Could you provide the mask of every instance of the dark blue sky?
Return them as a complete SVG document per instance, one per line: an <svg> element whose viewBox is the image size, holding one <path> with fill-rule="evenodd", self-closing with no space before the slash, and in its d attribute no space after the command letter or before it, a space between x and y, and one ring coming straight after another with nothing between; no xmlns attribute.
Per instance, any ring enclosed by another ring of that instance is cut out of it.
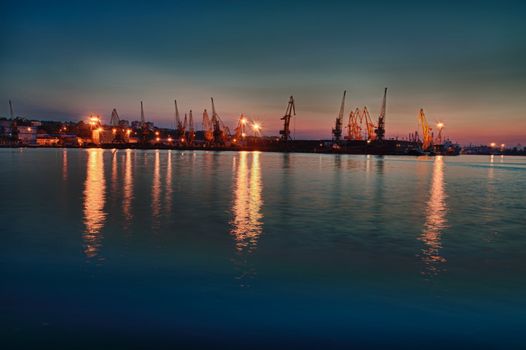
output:
<svg viewBox="0 0 526 350"><path fill-rule="evenodd" d="M417 127L416 114L422 106L431 121L441 120L446 123L446 133L461 141L526 142L526 3L519 1L407 1L403 2L263 1L112 2L2 1L1 6L0 101L6 101L0 115L8 115L7 99L13 99L18 114L34 118L79 119L94 111L108 119L112 108L116 107L124 119L138 119L140 99L144 100L147 117L161 125L170 126L173 118L173 99L177 98L182 110L193 109L198 120L203 108L209 108L209 96L215 97L219 114L231 125L242 111L265 124L267 134L277 134L289 94L296 96L298 117L296 123L297 137L329 137L343 89L348 89L347 107L367 106L376 117L384 87L389 86L387 126L389 136L404 136Z"/></svg>

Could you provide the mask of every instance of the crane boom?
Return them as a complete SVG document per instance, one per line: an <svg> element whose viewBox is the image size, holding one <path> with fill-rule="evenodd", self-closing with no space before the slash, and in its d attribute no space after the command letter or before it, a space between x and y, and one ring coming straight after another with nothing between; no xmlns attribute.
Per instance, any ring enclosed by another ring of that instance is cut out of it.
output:
<svg viewBox="0 0 526 350"><path fill-rule="evenodd" d="M179 128L181 123L180 118L180 117L178 109L177 101L175 100L174 99L175 111L175 127L178 128Z"/></svg>
<svg viewBox="0 0 526 350"><path fill-rule="evenodd" d="M344 110L345 98L346 94L346 90L344 90L339 113L338 117L335 122L335 127L332 131L333 135L333 141L337 144L339 144L341 140L342 132L342 126Z"/></svg>
<svg viewBox="0 0 526 350"><path fill-rule="evenodd" d="M145 121L144 111L143 106L143 101L141 101L141 126L144 127Z"/></svg>
<svg viewBox="0 0 526 350"><path fill-rule="evenodd" d="M14 119L14 115L12 102L13 101L9 100L10 114L10 118L13 119Z"/></svg>
<svg viewBox="0 0 526 350"><path fill-rule="evenodd" d="M419 123L422 129L422 138L423 136L422 144L422 148L425 152L426 151L431 147L432 147L433 139L432 130L429 126L428 122L423 109L420 109L418 117Z"/></svg>
<svg viewBox="0 0 526 350"><path fill-rule="evenodd" d="M114 107L111 114L110 125L115 126L119 126L120 120L119 116L116 109Z"/></svg>
<svg viewBox="0 0 526 350"><path fill-rule="evenodd" d="M381 141L384 139L385 133L385 127L386 107L386 102L387 88L385 88L384 93L384 95L381 109L380 114L378 120L378 126L376 130L375 131L377 140Z"/></svg>
<svg viewBox="0 0 526 350"><path fill-rule="evenodd" d="M211 122L206 109L205 109L203 113L203 120L202 124L203 124L204 139L206 143L206 144L210 145L213 139L213 134Z"/></svg>
<svg viewBox="0 0 526 350"><path fill-rule="evenodd" d="M295 104L293 96L290 96L288 104L285 115L280 119L285 121L284 122L284 126L283 130L280 130L281 138L282 141L287 142L291 140L290 133L290 120L294 114L294 116L296 115L295 108Z"/></svg>

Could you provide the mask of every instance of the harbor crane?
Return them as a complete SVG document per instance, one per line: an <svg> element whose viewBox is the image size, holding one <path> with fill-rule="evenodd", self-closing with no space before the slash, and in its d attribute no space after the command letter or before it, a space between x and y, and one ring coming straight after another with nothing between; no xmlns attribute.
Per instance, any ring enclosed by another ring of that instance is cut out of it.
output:
<svg viewBox="0 0 526 350"><path fill-rule="evenodd" d="M176 125L177 139L180 140L185 136L185 130L186 122L184 123L181 121L178 109L177 101L175 100L174 99L175 111L175 121Z"/></svg>
<svg viewBox="0 0 526 350"><path fill-rule="evenodd" d="M332 131L333 137L333 142L337 145L339 145L341 141L342 131L342 127L344 110L346 91L345 89L344 91L338 116L335 121L335 129L334 127Z"/></svg>
<svg viewBox="0 0 526 350"><path fill-rule="evenodd" d="M110 124L112 126L113 140L114 143L123 143L125 142L124 133L119 116L115 107L112 111L111 115Z"/></svg>
<svg viewBox="0 0 526 350"><path fill-rule="evenodd" d="M349 115L348 126L347 124L348 133L345 139L350 140L362 140L362 129L361 125L363 122L363 118L359 108L356 108L355 111L351 111Z"/></svg>
<svg viewBox="0 0 526 350"><path fill-rule="evenodd" d="M380 113L378 120L378 126L375 131L377 141L381 141L384 139L385 133L385 126L386 106L386 102L387 88L385 88L384 93L383 101Z"/></svg>
<svg viewBox="0 0 526 350"><path fill-rule="evenodd" d="M10 116L11 120L14 120L14 115L12 102L13 101L9 100Z"/></svg>
<svg viewBox="0 0 526 350"><path fill-rule="evenodd" d="M18 132L17 122L14 118L14 115L12 102L10 99L9 102L10 113L11 123L11 136L12 140L18 140L19 130Z"/></svg>
<svg viewBox="0 0 526 350"><path fill-rule="evenodd" d="M214 146L224 146L228 140L230 133L228 127L225 126L216 111L214 101L211 97L212 111L212 116L211 121L213 129L213 142Z"/></svg>
<svg viewBox="0 0 526 350"><path fill-rule="evenodd" d="M241 144L246 136L247 135L246 130L246 126L248 122L248 120L245 116L244 114L241 114L236 127L234 131L233 143Z"/></svg>
<svg viewBox="0 0 526 350"><path fill-rule="evenodd" d="M291 141L290 132L290 121L293 115L295 116L296 114L295 109L295 105L293 96L290 96L287 108L285 114L280 120L284 120L284 125L283 130L280 130L279 132L281 136L281 140L287 143L290 139Z"/></svg>
<svg viewBox="0 0 526 350"><path fill-rule="evenodd" d="M120 124L120 119L116 109L114 108L112 111L110 121L110 125L114 127L118 127Z"/></svg>
<svg viewBox="0 0 526 350"><path fill-rule="evenodd" d="M140 139L141 143L145 143L147 142L150 135L150 134L147 123L146 124L145 118L143 105L143 101L140 102L141 106L141 112L140 131Z"/></svg>
<svg viewBox="0 0 526 350"><path fill-rule="evenodd" d="M418 117L419 123L421 127L423 140L422 141L422 149L423 151L427 151L428 149L432 148L433 144L433 139L432 130L429 126L428 122L423 109L420 109Z"/></svg>
<svg viewBox="0 0 526 350"><path fill-rule="evenodd" d="M372 141L376 139L376 127L373 122L370 116L370 114L366 106L364 106L363 113L362 115L364 120L366 124L367 134L367 140L371 140Z"/></svg>
<svg viewBox="0 0 526 350"><path fill-rule="evenodd" d="M141 106L141 127L144 129L146 123L145 122L145 118L143 106L143 101L140 102Z"/></svg>
<svg viewBox="0 0 526 350"><path fill-rule="evenodd" d="M205 109L203 113L202 125L203 129L204 137L205 144L209 146L212 144L213 138L213 131L212 124L206 109Z"/></svg>

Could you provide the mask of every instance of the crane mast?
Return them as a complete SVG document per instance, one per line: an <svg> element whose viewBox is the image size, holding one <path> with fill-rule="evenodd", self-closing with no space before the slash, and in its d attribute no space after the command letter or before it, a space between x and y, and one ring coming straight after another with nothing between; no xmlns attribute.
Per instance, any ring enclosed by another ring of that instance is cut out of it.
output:
<svg viewBox="0 0 526 350"><path fill-rule="evenodd" d="M116 109L114 108L112 111L111 115L110 124L112 126L113 140L114 143L121 143L125 142L124 135L124 131L121 127L120 119Z"/></svg>
<svg viewBox="0 0 526 350"><path fill-rule="evenodd" d="M247 119L244 114L241 114L240 119L239 117L238 123L235 129L234 138L233 142L240 144L242 143L243 139L246 135L246 125L248 120Z"/></svg>
<svg viewBox="0 0 526 350"><path fill-rule="evenodd" d="M228 140L229 134L230 134L229 130L223 123L216 111L214 101L211 97L212 111L212 116L211 120L213 131L213 142L215 146L223 146Z"/></svg>
<svg viewBox="0 0 526 350"><path fill-rule="evenodd" d="M206 109L205 109L203 113L203 120L202 122L203 126L204 138L205 142L207 145L211 145L213 138L213 131L211 122Z"/></svg>
<svg viewBox="0 0 526 350"><path fill-rule="evenodd" d="M186 122L184 123L181 121L178 109L177 101L175 100L174 99L175 111L175 118L177 134L177 137L180 141L185 135L185 126Z"/></svg>
<svg viewBox="0 0 526 350"><path fill-rule="evenodd" d="M14 118L14 115L12 102L13 101L9 100L10 113L10 117L13 121Z"/></svg>
<svg viewBox="0 0 526 350"><path fill-rule="evenodd" d="M378 120L378 126L376 130L375 131L376 135L376 139L379 141L383 141L385 134L385 126L386 106L386 102L387 88L385 88L384 93L383 101L380 114Z"/></svg>
<svg viewBox="0 0 526 350"><path fill-rule="evenodd" d="M375 126L371 119L370 114L366 106L364 106L363 113L363 119L365 120L367 131L367 140L371 140L371 141L376 139L376 131Z"/></svg>
<svg viewBox="0 0 526 350"><path fill-rule="evenodd" d="M110 124L111 126L118 127L120 124L120 119L116 109L114 108L112 111L111 115Z"/></svg>
<svg viewBox="0 0 526 350"><path fill-rule="evenodd" d="M287 143L290 139L291 141L290 132L290 120L294 114L294 117L296 114L295 109L295 105L293 96L290 96L288 104L285 115L280 119L285 121L284 122L284 126L282 131L281 129L279 132L281 136L281 140Z"/></svg>
<svg viewBox="0 0 526 350"><path fill-rule="evenodd" d="M143 101L140 102L141 106L141 127L143 127L144 129L145 123L145 119L143 105Z"/></svg>
<svg viewBox="0 0 526 350"><path fill-rule="evenodd" d="M342 127L344 110L345 98L346 94L346 90L344 90L339 113L338 117L335 121L335 127L332 131L333 135L333 140L335 144L339 144L341 140L342 132Z"/></svg>

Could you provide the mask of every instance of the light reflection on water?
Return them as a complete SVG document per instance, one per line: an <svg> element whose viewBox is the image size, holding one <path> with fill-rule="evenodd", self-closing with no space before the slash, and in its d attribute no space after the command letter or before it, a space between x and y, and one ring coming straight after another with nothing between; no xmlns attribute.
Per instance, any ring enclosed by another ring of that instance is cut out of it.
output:
<svg viewBox="0 0 526 350"><path fill-rule="evenodd" d="M170 215L172 208L172 195L173 191L172 182L172 152L168 150L167 157L166 171L165 192L165 212L169 215Z"/></svg>
<svg viewBox="0 0 526 350"><path fill-rule="evenodd" d="M101 231L105 223L107 215L104 209L106 198L106 183L104 175L104 159L103 161L104 150L98 149L89 149L87 152L87 173L84 188L84 219L85 229L83 237L84 239L84 253L89 260L97 257L100 249L102 240Z"/></svg>
<svg viewBox="0 0 526 350"><path fill-rule="evenodd" d="M431 184L427 206L425 210L425 214L426 218L423 231L420 240L425 243L425 247L422 251L422 259L425 265L425 270L424 275L430 276L437 275L441 270L440 265L446 262L446 259L439 254L442 247L441 238L442 232L448 226L447 217L447 210L446 195L444 179L444 163L443 156L436 156L433 162L433 166Z"/></svg>
<svg viewBox="0 0 526 350"><path fill-rule="evenodd" d="M134 189L133 188L132 157L132 150L128 149L125 152L124 170L123 189L122 207L123 213L125 219L124 224L125 228L128 228L132 221L133 217L131 210L131 206L133 198Z"/></svg>
<svg viewBox="0 0 526 350"><path fill-rule="evenodd" d="M65 182L68 178L68 153L67 149L63 149L62 156L63 162L63 169L62 173L63 179Z"/></svg>
<svg viewBox="0 0 526 350"><path fill-rule="evenodd" d="M262 195L262 184L260 168L259 152L251 153L252 159L250 166L248 160L249 152L239 152L238 164L234 163L235 182L234 191L234 198L232 210L233 213L232 228L231 232L234 236L236 243L236 248L239 252L246 251L250 253L256 248L259 237L261 235L263 227L262 221L263 217L261 210L263 204Z"/></svg>
<svg viewBox="0 0 526 350"><path fill-rule="evenodd" d="M83 211L83 251L89 260L100 256L103 229L106 224L126 230L139 224L136 219L151 216L151 227L162 233L172 224L169 218L181 222L189 233L198 222L179 217L177 211L191 212L180 207L199 208L205 217L219 208L229 216L219 223L232 235L237 262L244 275L253 275L253 268L249 266L247 258L252 255L261 243L268 218L263 216L264 195L266 210L275 210L275 217L279 219L278 228L290 232L298 229L297 208L303 206L298 194L308 192L311 187L302 173L310 164L298 163L312 161L313 168L319 171L310 173L311 178L317 180L317 189L331 192L330 200L319 208L353 217L342 226L335 229L343 231L342 237L359 237L364 240L373 239L363 231L376 233L386 229L382 221L391 210L398 210L406 226L417 227L414 234L397 238L419 244L413 252L424 266L423 275L428 278L443 272L446 261L442 252L444 231L450 228L451 222L449 196L446 189L445 172L446 159L449 167L450 160L441 156L406 161L414 167L402 176L395 173L402 170L393 167L398 158L368 156L356 157L337 155L333 159L326 156L264 155L258 152L220 153L193 153L186 155L158 150L141 153L132 150L120 151L106 151L98 149L82 151L87 155L82 207ZM491 157L485 161L490 166L483 170L488 201L499 195L494 187L498 184L499 169L492 166L497 159ZM324 218L314 219L318 212L312 212L308 206L300 215L322 228ZM122 223L113 224L117 218L107 203L118 203L119 218L122 211ZM67 178L68 150L62 153L63 178ZM416 215L418 222L403 214L422 208ZM410 181L411 194L401 189L405 185L405 181ZM392 198L396 200L401 209L387 204ZM325 168L326 158L334 162L332 167ZM326 194L313 192L312 199ZM135 178L141 175L141 168L146 170L144 178ZM266 167L274 163L274 174ZM487 210L484 215L491 217L492 212ZM140 205L149 209L142 213ZM214 208L207 204L214 199ZM185 172L184 176L179 172L180 166ZM106 191L111 182L111 193ZM196 179L187 174L196 174ZM397 186L392 186L392 181L396 181ZM346 200L338 196L349 196ZM104 158L107 162L105 173ZM327 176L332 171L334 176Z"/></svg>
<svg viewBox="0 0 526 350"><path fill-rule="evenodd" d="M84 334L105 334L126 328L141 335L143 320L155 331L147 335L172 337L174 327L185 324L207 330L221 326L232 331L228 338L261 330L262 339L283 326L283 334L309 334L323 342L372 329L375 337L379 319L391 330L384 338L397 334L410 339L416 334L423 336L418 344L428 345L428 335L458 340L457 335L469 334L478 339L502 329L491 347L499 348L501 340L515 335L519 339L524 323L525 266L524 203L526 184L526 157L467 157L386 157L341 155L211 152L136 150L63 149L15 150L0 149L0 181L6 188L1 206L3 241L4 291L13 322L6 327L55 331L60 338L74 327ZM39 328L44 321L53 327Z"/></svg>
<svg viewBox="0 0 526 350"><path fill-rule="evenodd" d="M151 202L153 225L153 229L158 229L160 224L160 211L161 205L160 201L161 189L161 181L160 176L161 178L160 163L160 150L156 149L154 155L153 177L152 186L152 193L151 197L152 203Z"/></svg>
<svg viewBox="0 0 526 350"><path fill-rule="evenodd" d="M241 287L246 287L250 285L250 281L256 274L255 268L248 262L248 257L255 251L259 239L263 231L262 196L262 185L260 165L260 152L255 152L251 153L245 152L240 152L239 157L235 157L233 161L233 175L234 179L232 213L233 218L231 221L231 232L235 240L236 256L233 260L239 273L236 277L239 281ZM252 157L250 165L249 163L249 154Z"/></svg>

